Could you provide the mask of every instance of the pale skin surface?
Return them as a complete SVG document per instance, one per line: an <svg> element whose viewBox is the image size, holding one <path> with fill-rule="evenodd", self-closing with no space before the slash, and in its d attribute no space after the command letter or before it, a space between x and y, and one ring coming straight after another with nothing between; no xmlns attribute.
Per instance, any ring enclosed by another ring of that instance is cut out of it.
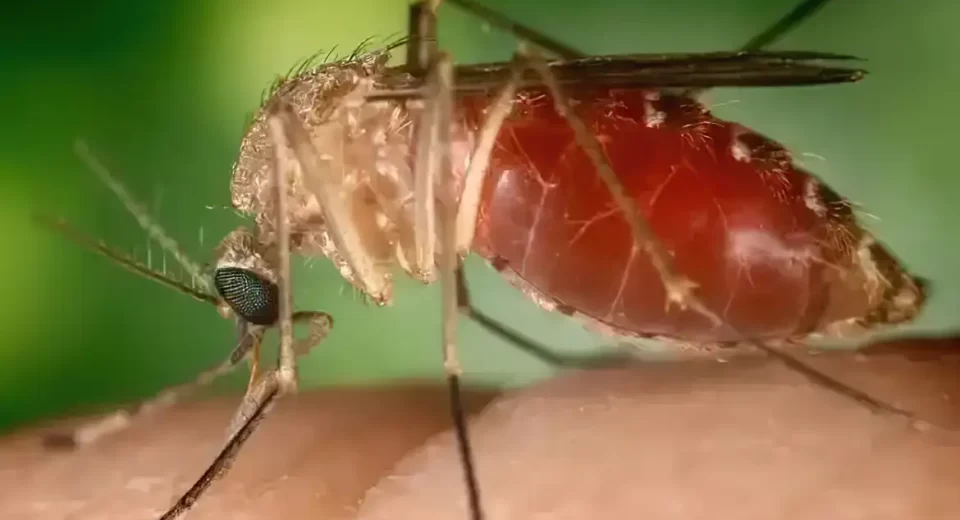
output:
<svg viewBox="0 0 960 520"><path fill-rule="evenodd" d="M777 362L760 358L647 365L614 370L572 373L499 398L474 417L471 427L487 519L576 518L847 519L956 518L960 511L960 340L913 342L902 351L872 356L828 355L804 359L863 390L908 409L941 428L911 426L906 419L872 413L844 397L814 385ZM361 390L317 390L284 399L249 442L230 473L214 486L187 517L195 520L244 518L327 519L345 518L392 519L466 518L463 487L451 434L432 435L450 425L443 387L407 387ZM37 429L27 429L0 440L0 510L4 519L122 519L155 517L198 476L220 445L235 399L216 399L179 405L72 454L41 451ZM471 408L478 411L494 394L474 393Z"/></svg>

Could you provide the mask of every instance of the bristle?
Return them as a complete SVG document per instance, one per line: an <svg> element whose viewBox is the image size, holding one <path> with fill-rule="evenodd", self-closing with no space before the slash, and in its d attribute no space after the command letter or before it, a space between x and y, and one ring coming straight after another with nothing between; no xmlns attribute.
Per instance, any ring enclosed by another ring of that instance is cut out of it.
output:
<svg viewBox="0 0 960 520"><path fill-rule="evenodd" d="M380 39L369 37L363 40L346 56L336 55L337 45L326 51L320 50L298 61L284 74L278 75L262 93L260 103L261 110L270 101L285 84L306 74L312 74L322 68L355 61L363 61L368 54L375 53L379 54L388 53L394 49L407 43L409 39L405 37L399 38L394 36ZM381 42L388 41L382 48L371 50L375 42ZM256 116L255 114L246 119L245 128L253 121Z"/></svg>

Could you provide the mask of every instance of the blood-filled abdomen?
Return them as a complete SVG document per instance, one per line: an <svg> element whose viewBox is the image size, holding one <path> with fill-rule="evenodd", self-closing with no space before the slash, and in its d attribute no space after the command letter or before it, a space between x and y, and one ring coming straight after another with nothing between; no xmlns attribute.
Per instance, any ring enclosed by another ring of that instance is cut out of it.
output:
<svg viewBox="0 0 960 520"><path fill-rule="evenodd" d="M717 326L695 311L666 307L664 286L645 251L634 247L628 225L565 120L555 112L552 98L544 92L527 90L518 95L512 114L499 133L484 187L474 250L488 259L529 293L570 313L586 316L617 333L638 336L664 336L690 342L723 342L743 339L798 338L813 332L840 333L913 319L923 302L922 285L903 270L894 257L858 225L850 204L809 173L796 167L784 147L738 124L717 119L690 97L637 90L591 89L571 94L575 110L595 136L628 195L634 199L681 274L698 284L696 295L728 325ZM460 98L461 117L468 129L479 129L490 98L477 96Z"/></svg>

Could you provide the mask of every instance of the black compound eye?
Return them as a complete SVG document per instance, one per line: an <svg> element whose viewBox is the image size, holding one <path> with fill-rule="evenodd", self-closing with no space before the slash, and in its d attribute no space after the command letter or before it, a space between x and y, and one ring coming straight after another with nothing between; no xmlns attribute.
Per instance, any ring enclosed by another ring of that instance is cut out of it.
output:
<svg viewBox="0 0 960 520"><path fill-rule="evenodd" d="M278 313L279 292L276 284L264 279L250 271L234 267L226 267L215 270L214 283L217 291L238 316L250 323L258 325L272 325L278 320Z"/></svg>

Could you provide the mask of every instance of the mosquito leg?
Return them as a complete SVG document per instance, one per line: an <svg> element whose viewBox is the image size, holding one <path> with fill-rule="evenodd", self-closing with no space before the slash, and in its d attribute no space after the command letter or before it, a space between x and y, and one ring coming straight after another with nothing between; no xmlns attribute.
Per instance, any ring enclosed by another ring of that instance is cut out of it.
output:
<svg viewBox="0 0 960 520"><path fill-rule="evenodd" d="M452 174L452 164L450 156L450 141L449 128L452 116L452 92L453 74L452 63L446 54L438 54L429 79L431 108L428 117L434 139L426 155L431 166L425 171L415 172L419 176L435 175L429 182L434 183L440 179L441 189L437 196L441 234L441 244L440 265L442 277L443 331L443 355L445 372L449 375L459 376L462 372L457 356L456 347L456 295L454 278L458 261L456 251L456 218L457 196L454 190L455 183Z"/></svg>
<svg viewBox="0 0 960 520"><path fill-rule="evenodd" d="M768 46L798 26L825 6L831 0L802 0L793 9L768 28L753 37L739 49L742 51L758 51ZM700 88L683 90L683 95L694 97L699 96L706 89Z"/></svg>
<svg viewBox="0 0 960 520"><path fill-rule="evenodd" d="M411 39L416 46L407 57L413 70L427 71L423 109L418 122L418 152L414 167L414 177L417 188L428 186L429 190L417 189L417 228L421 234L434 230L433 219L437 218L440 230L440 256L439 260L442 301L442 350L451 403L451 412L467 490L470 515L473 520L482 520L483 513L460 387L461 368L456 354L457 295L455 275L458 263L456 226L458 197L455 189L450 152L450 130L453 108L453 68L450 58L437 50L435 43L435 10L440 2L436 0L420 1L410 9L410 27L415 31ZM430 225L424 229L419 229L423 215L430 215ZM433 244L436 234L432 232L425 237ZM434 190L438 185L440 190L434 197Z"/></svg>
<svg viewBox="0 0 960 520"><path fill-rule="evenodd" d="M483 184L487 174L490 157L502 124L511 112L519 81L524 69L523 61L515 57L511 65L511 73L510 77L489 108L489 112L480 130L477 143L464 176L458 211L456 217L456 237L457 253L462 257L468 254L473 243Z"/></svg>
<svg viewBox="0 0 960 520"><path fill-rule="evenodd" d="M414 223L413 230L415 250L414 265L420 279L432 281L435 277L434 269L436 264L436 227L437 217L435 213L435 183L439 176L436 170L439 166L432 152L416 154L414 161ZM432 60L438 51L436 32L436 15L435 10L440 1L435 0L425 0L410 4L408 19L410 31L407 60L407 67L411 74L424 78L429 73ZM441 131L441 127L432 120L436 115L434 99L428 96L416 132L416 149L429 151L438 139L437 133Z"/></svg>
<svg viewBox="0 0 960 520"><path fill-rule="evenodd" d="M293 349L299 357L307 354L314 347L322 342L328 335L333 323L332 317L328 314L316 311L299 311L294 313L291 318L293 323L306 323L309 327L309 333L305 338L297 339L293 342ZM228 439L243 427L254 412L262 398L257 396L258 392L263 392L264 384L259 378L255 379L252 378L241 404L235 413L227 430ZM278 378L277 371L269 371L262 378Z"/></svg>
<svg viewBox="0 0 960 520"><path fill-rule="evenodd" d="M410 4L408 18L408 35L406 67L411 74L418 77L424 77L428 71L431 58L438 51L436 37L436 2L426 1L418 1Z"/></svg>
<svg viewBox="0 0 960 520"><path fill-rule="evenodd" d="M794 356L777 348L755 340L752 345L770 357L782 363L791 370L803 376L815 384L851 400L875 413L884 413L902 417L913 421L916 417L914 413L876 398L829 375L811 366Z"/></svg>
<svg viewBox="0 0 960 520"><path fill-rule="evenodd" d="M238 327L240 339L228 358L216 366L202 373L193 382L166 389L154 397L143 401L125 410L120 410L81 426L68 433L57 433L47 436L44 440L44 444L52 448L75 448L91 444L104 437L127 428L143 417L174 405L220 377L231 372L250 351L259 347L263 334L263 329L258 327L249 330L245 327Z"/></svg>
<svg viewBox="0 0 960 520"><path fill-rule="evenodd" d="M278 365L279 384L283 393L295 393L297 389L296 356L293 337L292 303L290 256L290 228L288 214L288 201L287 197L288 175L293 165L286 152L288 140L284 136L284 125L280 118L272 116L267 120L276 152L277 163L273 171L274 176L276 220L277 282L279 290L279 320L280 342Z"/></svg>
<svg viewBox="0 0 960 520"><path fill-rule="evenodd" d="M741 48L741 50L748 51L755 51L766 47L796 27L823 7L829 0L801 0L801 2L782 18L765 30L752 38L745 44Z"/></svg>
<svg viewBox="0 0 960 520"><path fill-rule="evenodd" d="M413 230L415 247L414 262L420 276L426 274L425 269L433 269L436 262L436 205L435 182L439 175L436 169L440 167L434 156L439 151L432 148L439 139L440 128L435 120L436 112L433 98L428 97L417 130L417 150L422 152L416 154L414 168L414 226Z"/></svg>
<svg viewBox="0 0 960 520"><path fill-rule="evenodd" d="M586 55L576 49L549 37L531 28L511 20L506 16L490 8L471 0L447 0L447 1L489 23L507 31L521 39L534 44L564 59L576 59L586 57Z"/></svg>
<svg viewBox="0 0 960 520"><path fill-rule="evenodd" d="M292 323L306 322L309 326L310 330L308 337L293 341L293 350L298 357L308 354L311 349L324 340L332 326L332 317L326 313L315 311L299 311L292 314ZM246 395L250 393L259 377L260 346L263 342L257 341L253 347L253 351L250 355L251 363L251 371L246 391ZM234 362L239 362L239 356Z"/></svg>
<svg viewBox="0 0 960 520"><path fill-rule="evenodd" d="M260 360L260 343L257 343L253 348L249 358L250 360L250 373L245 394L249 394L259 376Z"/></svg>
<svg viewBox="0 0 960 520"><path fill-rule="evenodd" d="M457 356L456 339L458 313L456 272L460 263L456 248L457 240L456 228L457 208L457 196L450 152L450 130L453 108L453 68L451 60L446 54L438 53L428 80L430 110L425 110L435 130L430 130L436 140L426 151L434 166L424 171L417 171L416 175L435 173L442 176L437 201L441 238L440 262L442 307L442 337L444 368L447 377L451 400L451 412L457 437L467 490L471 519L481 520L483 515L475 467L462 400L460 381L462 370Z"/></svg>

